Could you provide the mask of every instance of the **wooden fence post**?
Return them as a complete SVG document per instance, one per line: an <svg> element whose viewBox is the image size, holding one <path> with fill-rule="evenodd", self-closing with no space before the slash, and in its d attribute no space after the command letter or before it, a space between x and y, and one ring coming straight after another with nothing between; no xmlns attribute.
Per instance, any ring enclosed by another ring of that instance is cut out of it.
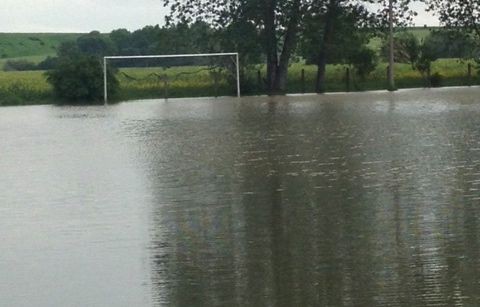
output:
<svg viewBox="0 0 480 307"><path fill-rule="evenodd" d="M263 88L262 83L261 71L259 69L257 72L257 92L260 93L261 93Z"/></svg>
<svg viewBox="0 0 480 307"><path fill-rule="evenodd" d="M471 63L468 63L468 86L471 86L472 84L472 67Z"/></svg>
<svg viewBox="0 0 480 307"><path fill-rule="evenodd" d="M301 90L302 94L305 94L305 69L302 68L301 73Z"/></svg>
<svg viewBox="0 0 480 307"><path fill-rule="evenodd" d="M213 70L214 86L214 93L216 99L218 96L218 73L214 70Z"/></svg>
<svg viewBox="0 0 480 307"><path fill-rule="evenodd" d="M169 86L168 80L168 76L165 75L164 82L164 99L167 100L168 98L168 84Z"/></svg>
<svg viewBox="0 0 480 307"><path fill-rule="evenodd" d="M350 92L350 69L348 66L346 69L346 76L345 74L346 82L346 91L349 92Z"/></svg>
<svg viewBox="0 0 480 307"><path fill-rule="evenodd" d="M390 74L390 67L388 64L386 68L387 83L387 85L389 80ZM388 84L387 89L389 86Z"/></svg>

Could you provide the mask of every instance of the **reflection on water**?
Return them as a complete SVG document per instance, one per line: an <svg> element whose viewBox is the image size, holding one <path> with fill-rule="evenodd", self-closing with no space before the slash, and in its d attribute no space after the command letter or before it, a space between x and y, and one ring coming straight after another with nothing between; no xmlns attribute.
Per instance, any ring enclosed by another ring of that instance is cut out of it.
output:
<svg viewBox="0 0 480 307"><path fill-rule="evenodd" d="M428 91L420 90L389 93L210 100L183 100L139 102L103 108L61 108L45 107L0 109L0 133L2 148L0 200L0 227L7 253L0 255L0 296L25 305L35 299L45 306L75 305L89 297L88 306L118 305L241 306L480 306L480 226L480 111L477 88Z"/></svg>

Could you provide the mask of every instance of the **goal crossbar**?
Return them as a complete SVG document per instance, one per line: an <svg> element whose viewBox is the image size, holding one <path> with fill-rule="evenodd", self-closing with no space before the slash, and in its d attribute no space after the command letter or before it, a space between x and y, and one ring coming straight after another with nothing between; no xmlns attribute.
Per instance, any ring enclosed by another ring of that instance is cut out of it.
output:
<svg viewBox="0 0 480 307"><path fill-rule="evenodd" d="M180 58L203 57L226 56L235 56L236 72L237 93L237 97L241 97L240 84L239 56L238 52L233 52L231 53L214 53L192 54L181 54L159 55L147 55L125 56L106 56L103 58L104 90L104 100L106 105L108 103L107 82L107 61L117 59L141 59L164 58Z"/></svg>

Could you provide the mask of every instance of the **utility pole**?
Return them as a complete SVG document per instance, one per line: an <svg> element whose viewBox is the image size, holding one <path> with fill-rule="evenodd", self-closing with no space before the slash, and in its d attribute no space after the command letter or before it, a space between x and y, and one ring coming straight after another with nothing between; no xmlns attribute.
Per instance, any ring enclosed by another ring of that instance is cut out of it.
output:
<svg viewBox="0 0 480 307"><path fill-rule="evenodd" d="M389 0L389 61L388 80L389 86L388 90L393 91L397 88L395 88L394 69L394 61L395 63L394 54L394 22L393 1L395 0Z"/></svg>

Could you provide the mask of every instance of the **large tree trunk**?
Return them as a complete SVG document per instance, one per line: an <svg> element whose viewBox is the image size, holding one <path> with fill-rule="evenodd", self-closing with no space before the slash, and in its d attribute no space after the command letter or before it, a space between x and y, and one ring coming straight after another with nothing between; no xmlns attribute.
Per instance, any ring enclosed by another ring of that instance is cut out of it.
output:
<svg viewBox="0 0 480 307"><path fill-rule="evenodd" d="M267 0L265 8L265 40L266 44L265 46L266 50L267 64L267 70L266 83L268 94L275 88L277 73L278 62L277 47L277 43L275 21L275 12L276 0Z"/></svg>
<svg viewBox="0 0 480 307"><path fill-rule="evenodd" d="M316 93L324 93L325 91L326 68L327 62L327 53L323 50L322 50L319 55L319 56L317 60L317 71L316 82L315 87Z"/></svg>
<svg viewBox="0 0 480 307"><path fill-rule="evenodd" d="M295 1L295 3L292 7L291 16L286 28L280 56L278 56L278 46L275 19L275 0L267 0L266 13L265 17L267 65L267 90L269 95L281 94L285 94L287 85L288 67L289 61L297 42L298 25L300 14L300 0Z"/></svg>
<svg viewBox="0 0 480 307"><path fill-rule="evenodd" d="M389 18L389 59L388 76L388 80L389 86L388 90L393 91L395 90L394 66L395 59L394 54L394 28L393 21L394 23L393 6L393 0L389 0L389 14L388 12Z"/></svg>
<svg viewBox="0 0 480 307"><path fill-rule="evenodd" d="M329 47L333 38L334 30L335 6L336 4L334 0L331 0L329 4L327 12L325 18L325 25L323 37L321 50L318 56L317 61L317 76L316 80L315 89L317 93L325 93L326 66L328 62Z"/></svg>
<svg viewBox="0 0 480 307"><path fill-rule="evenodd" d="M286 93L288 69L289 62L297 41L298 23L298 13L299 15L298 4L296 6L296 11L292 12L292 16L288 26L284 41L279 63L278 65L275 86L274 90L280 93Z"/></svg>

